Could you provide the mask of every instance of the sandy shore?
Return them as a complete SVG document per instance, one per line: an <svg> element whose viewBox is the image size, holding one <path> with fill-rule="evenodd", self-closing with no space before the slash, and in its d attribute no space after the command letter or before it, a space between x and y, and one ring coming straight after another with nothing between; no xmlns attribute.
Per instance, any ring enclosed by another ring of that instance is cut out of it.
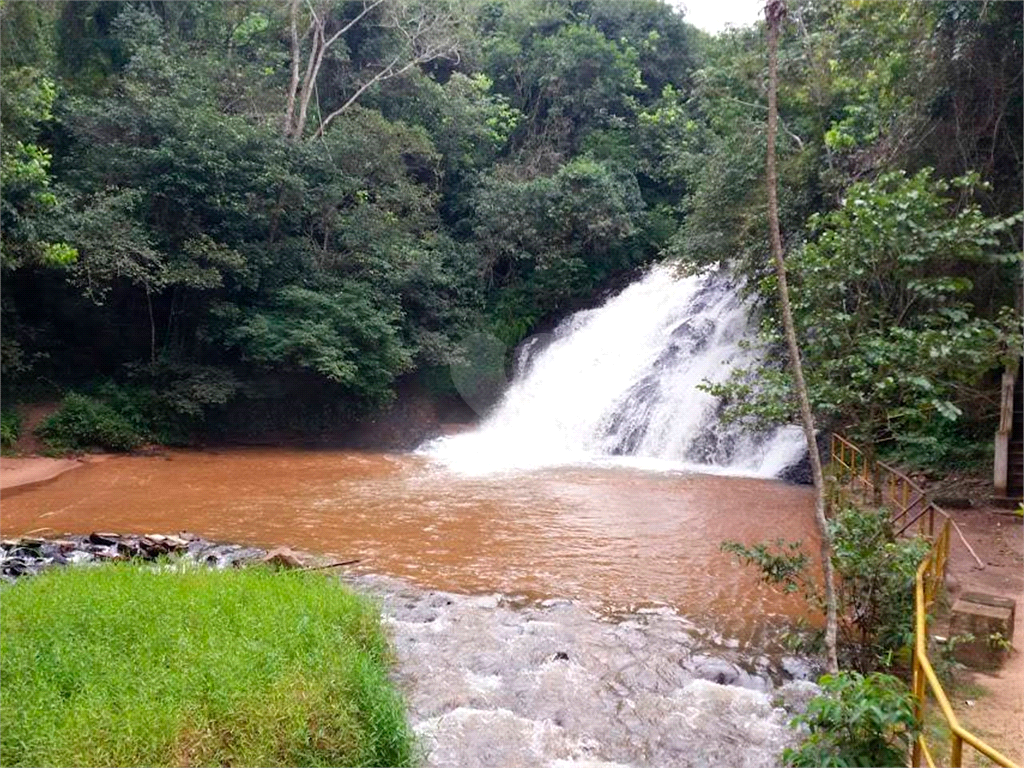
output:
<svg viewBox="0 0 1024 768"><path fill-rule="evenodd" d="M6 490L17 487L46 481L55 478L64 473L77 468L106 459L106 454L73 459L40 457L5 457L0 460L0 490Z"/></svg>

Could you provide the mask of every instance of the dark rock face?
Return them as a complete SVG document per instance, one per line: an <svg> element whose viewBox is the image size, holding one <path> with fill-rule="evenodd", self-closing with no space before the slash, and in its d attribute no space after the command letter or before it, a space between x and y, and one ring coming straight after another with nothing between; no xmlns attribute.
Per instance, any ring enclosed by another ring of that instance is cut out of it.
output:
<svg viewBox="0 0 1024 768"><path fill-rule="evenodd" d="M732 431L716 431L713 424L708 424L705 430L688 448L686 456L688 460L696 463L715 464L727 464L736 453L737 434Z"/></svg>
<svg viewBox="0 0 1024 768"><path fill-rule="evenodd" d="M813 485L813 474L812 474L809 454L805 451L800 460L783 470L779 475L779 479L795 484L806 485ZM824 467L830 459L830 449L831 431L819 431L816 438L817 446Z"/></svg>
<svg viewBox="0 0 1024 768"><path fill-rule="evenodd" d="M791 465L783 470L779 478L790 483L802 485L813 485L813 478L809 456L806 451L802 458L796 463Z"/></svg>

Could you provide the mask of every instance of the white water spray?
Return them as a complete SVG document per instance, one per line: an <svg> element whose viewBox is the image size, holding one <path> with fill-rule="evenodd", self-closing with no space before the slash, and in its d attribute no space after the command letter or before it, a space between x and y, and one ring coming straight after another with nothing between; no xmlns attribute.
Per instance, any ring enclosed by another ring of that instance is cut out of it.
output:
<svg viewBox="0 0 1024 768"><path fill-rule="evenodd" d="M473 431L432 441L422 450L458 472L475 473L597 463L771 477L800 459L805 448L801 431L791 426L758 435L719 421L717 399L697 387L702 381L723 382L734 368L751 363L754 355L739 344L750 335L749 308L725 274L678 278L668 266L658 266L599 308L576 313L560 325L547 346L534 353L541 343L528 345L515 381L489 416Z"/></svg>

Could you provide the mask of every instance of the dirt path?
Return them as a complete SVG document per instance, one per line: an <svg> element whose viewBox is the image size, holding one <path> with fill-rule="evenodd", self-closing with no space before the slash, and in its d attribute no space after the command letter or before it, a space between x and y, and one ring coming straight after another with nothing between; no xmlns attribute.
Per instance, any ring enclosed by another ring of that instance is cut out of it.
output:
<svg viewBox="0 0 1024 768"><path fill-rule="evenodd" d="M20 433L14 448L19 455L32 456L43 453L46 449L45 445L34 433L37 426L46 418L59 408L60 404L56 400L36 403L26 403L18 406L21 423Z"/></svg>
<svg viewBox="0 0 1024 768"><path fill-rule="evenodd" d="M49 481L67 472L92 463L97 463L110 457L106 454L96 454L73 458L52 458L39 455L46 450L46 446L34 433L36 427L59 407L59 401L23 404L18 407L21 420L20 435L14 447L15 456L5 456L0 459L0 492Z"/></svg>
<svg viewBox="0 0 1024 768"><path fill-rule="evenodd" d="M1018 764L1024 764L1024 635L1024 526L1020 518L1007 514L1005 510L978 508L962 510L949 510L965 536L987 565L982 571L955 533L952 539L949 569L959 583L959 591L977 591L1016 599L1016 607L1013 649L1002 668L991 674L980 672L965 672L960 675L960 685L952 691L954 708L963 725ZM964 747L964 764L968 766L992 765L972 749Z"/></svg>

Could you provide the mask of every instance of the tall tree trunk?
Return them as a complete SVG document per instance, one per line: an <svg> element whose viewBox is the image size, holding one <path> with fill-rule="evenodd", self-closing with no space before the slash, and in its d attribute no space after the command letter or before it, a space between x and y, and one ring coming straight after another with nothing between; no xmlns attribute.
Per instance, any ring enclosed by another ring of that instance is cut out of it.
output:
<svg viewBox="0 0 1024 768"><path fill-rule="evenodd" d="M147 303L150 326L151 358L151 364L156 364L156 327L150 288L148 284L145 287L145 291Z"/></svg>
<svg viewBox="0 0 1024 768"><path fill-rule="evenodd" d="M301 57L300 39L298 33L298 14L299 0L292 0L290 11L291 68L291 72L286 113L283 121L282 130L285 137L290 137L293 131L294 115L294 110L299 84Z"/></svg>
<svg viewBox="0 0 1024 768"><path fill-rule="evenodd" d="M775 145L778 118L777 113L777 53L779 29L786 12L785 0L768 0L765 11L767 23L769 68L766 174L767 182L770 241L777 279L780 305L795 386L800 404L801 418L809 455L816 495L815 504L815 515L821 541L821 557L825 586L826 610L826 631L825 640L828 670L833 673L838 671L836 644L837 624L835 589L831 557L832 545L825 514L826 498L823 472L815 435L815 427L802 367L790 301L779 226Z"/></svg>
<svg viewBox="0 0 1024 768"><path fill-rule="evenodd" d="M316 7L309 4L310 21L301 39L298 33L298 20L299 0L292 0L290 7L291 72L288 90L286 112L282 122L283 135L296 141L301 140L304 134L310 103L314 93L314 88L327 50L368 14L382 4L385 0L363 0L363 7L355 17L346 22L328 37L326 30L331 11L325 2ZM300 72L302 61L302 45L307 37L311 37L311 46L306 63L306 67L300 83ZM298 100L298 113L295 107Z"/></svg>

